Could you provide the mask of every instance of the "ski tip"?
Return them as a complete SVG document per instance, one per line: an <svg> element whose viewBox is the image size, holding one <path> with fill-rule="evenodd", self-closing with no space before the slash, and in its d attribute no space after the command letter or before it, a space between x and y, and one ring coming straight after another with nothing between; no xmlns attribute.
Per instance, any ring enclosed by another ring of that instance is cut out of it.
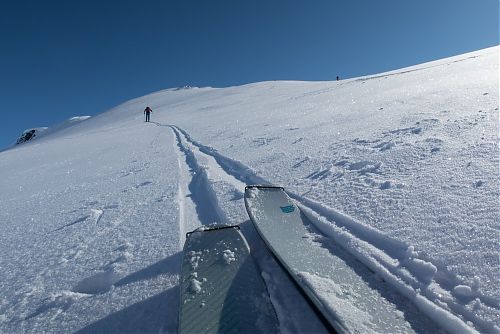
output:
<svg viewBox="0 0 500 334"><path fill-rule="evenodd" d="M237 225L209 225L207 226L202 226L190 232L187 232L186 234L186 238L189 238L191 234L200 232L204 232L217 231L217 230L233 228L233 229L240 230L240 227Z"/></svg>
<svg viewBox="0 0 500 334"><path fill-rule="evenodd" d="M245 187L245 191L252 189L279 189L284 191L284 187L280 186L270 185L248 185Z"/></svg>

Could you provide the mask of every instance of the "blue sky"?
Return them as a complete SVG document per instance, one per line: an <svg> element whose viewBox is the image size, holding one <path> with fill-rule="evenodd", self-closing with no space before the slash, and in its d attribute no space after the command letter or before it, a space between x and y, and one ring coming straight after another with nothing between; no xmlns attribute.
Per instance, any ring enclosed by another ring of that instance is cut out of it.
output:
<svg viewBox="0 0 500 334"><path fill-rule="evenodd" d="M334 80L337 75L346 78L376 73L485 48L499 44L499 0L426 0L412 1L390 0L312 0L308 1L278 0L104 0L11 0L0 3L0 107L2 118L0 129L0 149L12 143L28 127L49 126L77 115L95 115L129 99L162 89L184 85L222 87L268 80Z"/></svg>

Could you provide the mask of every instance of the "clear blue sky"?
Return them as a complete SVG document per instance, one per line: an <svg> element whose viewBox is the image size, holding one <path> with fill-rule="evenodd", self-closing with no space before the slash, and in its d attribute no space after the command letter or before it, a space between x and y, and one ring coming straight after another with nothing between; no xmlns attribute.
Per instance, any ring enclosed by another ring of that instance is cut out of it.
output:
<svg viewBox="0 0 500 334"><path fill-rule="evenodd" d="M245 0L5 0L0 3L0 108L1 112L0 149L11 144L25 128L51 125L77 115L94 115L129 99L162 89L184 85L222 87L267 80L334 80L336 75L345 78L376 73L489 47L499 44L499 0L423 0L413 1L391 0Z"/></svg>

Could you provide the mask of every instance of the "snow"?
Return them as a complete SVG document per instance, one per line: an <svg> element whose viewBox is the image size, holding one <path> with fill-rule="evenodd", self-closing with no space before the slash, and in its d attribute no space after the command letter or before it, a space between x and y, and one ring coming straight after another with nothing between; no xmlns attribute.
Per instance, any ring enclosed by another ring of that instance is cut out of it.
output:
<svg viewBox="0 0 500 334"><path fill-rule="evenodd" d="M320 230L350 252L361 262L380 276L383 280L387 282L401 294L410 300L426 315L451 333L459 332L464 333L474 333L475 331L466 325L458 318L444 309L457 306L455 300L451 301L443 295L436 296L435 289L442 289L438 286L426 287L432 280L437 270L435 266L422 260L409 258L399 262L388 254L381 251L372 244L362 241L347 231L330 223L325 218L303 206L302 210ZM318 279L311 279L310 277L306 280L317 290L326 290L327 283L315 284ZM325 303L335 310L334 297L325 292ZM412 256L416 255L410 246L404 254ZM344 318L345 323L351 323L354 319ZM464 312L463 317L472 317L469 313ZM359 331L366 332L367 328L360 328ZM351 327L355 328L354 322ZM347 314L354 312L350 310Z"/></svg>
<svg viewBox="0 0 500 334"><path fill-rule="evenodd" d="M469 286L465 285L458 285L453 288L453 292L457 297L468 298L473 297L472 289Z"/></svg>
<svg viewBox="0 0 500 334"><path fill-rule="evenodd" d="M203 252L199 252L191 251L187 254L192 258L190 258L190 262L192 267L192 269L196 269L198 267L198 263L201 257L202 253Z"/></svg>
<svg viewBox="0 0 500 334"><path fill-rule="evenodd" d="M78 123L91 118L91 116L75 116L65 121L50 127L41 127L26 129L21 136L17 140L16 144L21 144L28 141L34 140L56 131L61 131L70 127ZM29 136L27 138L26 136L29 132Z"/></svg>
<svg viewBox="0 0 500 334"><path fill-rule="evenodd" d="M97 294L106 292L110 290L115 282L118 281L118 277L112 268L105 271L101 272L85 278L76 284L71 290L78 293L87 294Z"/></svg>
<svg viewBox="0 0 500 334"><path fill-rule="evenodd" d="M316 291L320 291L322 297L321 302L338 315L347 328L351 328L353 332L362 333L374 333L372 322L373 322L372 316L368 313L364 312L355 306L355 304L349 301L358 297L356 291L351 288L353 287L339 285L328 279L306 272L304 272L299 275L304 281L304 283L311 287Z"/></svg>
<svg viewBox="0 0 500 334"><path fill-rule="evenodd" d="M224 250L222 255L224 262L228 265L232 262L237 260L234 252L228 249L226 250Z"/></svg>
<svg viewBox="0 0 500 334"><path fill-rule="evenodd" d="M320 231L359 260L358 265L371 270L407 302L411 302L425 319L431 318L435 324L421 322L412 330L433 331L436 325L449 332L500 332L500 270L499 247L500 233L498 47L382 74L334 82L271 81L226 88L196 88L170 89L133 99L95 117L77 117L38 133L36 139L0 152L0 332L177 332L178 285L181 254L186 232L214 223L240 225L264 278L283 332L325 331L323 326L267 250L249 222L242 200L245 184L274 184L283 186ZM302 276L321 291L324 302L334 309L345 288L309 273ZM153 108L152 123L144 123L142 111L147 104ZM362 318L370 329L371 315L353 313L351 323ZM193 253L193 270L198 261Z"/></svg>
<svg viewBox="0 0 500 334"><path fill-rule="evenodd" d="M198 277L196 272L194 272L191 274L192 276L189 282L190 282L189 289L192 293L200 293L202 290L202 284L203 280L201 281L200 281L196 278Z"/></svg>

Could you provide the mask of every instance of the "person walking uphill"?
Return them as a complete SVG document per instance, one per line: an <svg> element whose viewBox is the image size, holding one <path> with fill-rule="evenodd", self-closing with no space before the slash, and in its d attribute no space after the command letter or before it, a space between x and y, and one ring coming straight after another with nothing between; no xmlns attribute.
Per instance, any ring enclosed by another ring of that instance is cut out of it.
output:
<svg viewBox="0 0 500 334"><path fill-rule="evenodd" d="M150 115L152 111L152 109L148 106L147 106L144 111L144 112L146 119L145 121L148 122L150 121Z"/></svg>

